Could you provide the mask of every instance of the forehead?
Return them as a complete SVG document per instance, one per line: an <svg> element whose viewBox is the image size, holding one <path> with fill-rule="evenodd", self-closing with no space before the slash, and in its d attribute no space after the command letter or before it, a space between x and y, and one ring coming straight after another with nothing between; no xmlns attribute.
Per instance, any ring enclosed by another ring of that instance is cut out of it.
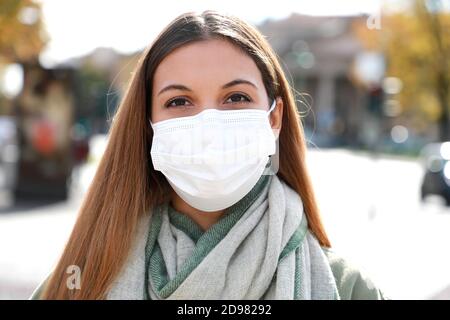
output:
<svg viewBox="0 0 450 320"><path fill-rule="evenodd" d="M153 80L153 88L156 89L172 82L185 82L193 85L203 83L214 84L212 83L222 84L231 80L244 77L255 82L259 85L262 85L262 76L253 59L239 48L225 40L219 39L212 39L191 43L178 48L165 57L156 69Z"/></svg>

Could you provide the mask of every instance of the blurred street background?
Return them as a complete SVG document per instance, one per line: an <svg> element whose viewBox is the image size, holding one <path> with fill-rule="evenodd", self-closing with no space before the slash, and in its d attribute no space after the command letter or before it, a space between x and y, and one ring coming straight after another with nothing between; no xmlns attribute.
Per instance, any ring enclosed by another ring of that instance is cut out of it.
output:
<svg viewBox="0 0 450 320"><path fill-rule="evenodd" d="M253 23L266 37L280 58L293 88L308 142L308 163L326 228L336 251L362 270L392 299L450 299L450 0L314 0L279 0L276 4L235 1L167 1L156 6L147 1L4 0L0 0L0 299L26 299L51 270L64 246L107 142L111 119L123 95L131 73L142 51L168 22L182 12L214 9L232 13Z"/></svg>

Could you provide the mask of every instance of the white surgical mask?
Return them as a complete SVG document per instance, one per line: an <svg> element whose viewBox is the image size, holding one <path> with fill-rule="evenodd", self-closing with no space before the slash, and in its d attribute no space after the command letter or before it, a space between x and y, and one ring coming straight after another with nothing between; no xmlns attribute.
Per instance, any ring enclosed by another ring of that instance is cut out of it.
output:
<svg viewBox="0 0 450 320"><path fill-rule="evenodd" d="M258 109L225 110L207 109L193 116L182 117L151 123L154 132L151 151L151 156L154 169L162 172L176 193L186 202L193 207L202 211L210 212L225 209L239 201L254 187L261 176L269 161L269 156L276 153L276 138L272 130L268 116L277 104L275 99L269 111Z"/></svg>

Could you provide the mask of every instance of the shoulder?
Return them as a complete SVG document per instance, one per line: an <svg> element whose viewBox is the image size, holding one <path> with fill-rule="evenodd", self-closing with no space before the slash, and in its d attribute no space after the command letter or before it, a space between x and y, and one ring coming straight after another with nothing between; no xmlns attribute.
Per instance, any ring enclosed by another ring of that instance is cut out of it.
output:
<svg viewBox="0 0 450 320"><path fill-rule="evenodd" d="M50 275L42 281L35 289L29 298L29 300L40 300L43 292L45 288L47 283L50 276Z"/></svg>
<svg viewBox="0 0 450 320"><path fill-rule="evenodd" d="M371 279L367 277L364 273L337 254L330 248L322 248L329 261L332 272L334 276L340 297L344 300L383 300L387 298L380 289L375 286Z"/></svg>

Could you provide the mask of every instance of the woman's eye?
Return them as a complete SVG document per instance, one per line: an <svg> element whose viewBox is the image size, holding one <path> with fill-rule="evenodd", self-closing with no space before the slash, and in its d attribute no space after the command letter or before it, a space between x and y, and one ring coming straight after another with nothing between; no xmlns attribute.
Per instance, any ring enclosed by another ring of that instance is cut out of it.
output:
<svg viewBox="0 0 450 320"><path fill-rule="evenodd" d="M166 107L171 107L186 106L185 102L189 102L184 98L177 98L170 100L166 105Z"/></svg>
<svg viewBox="0 0 450 320"><path fill-rule="evenodd" d="M251 100L246 96L242 94L232 94L227 100L227 102L235 103L244 102L250 102ZM241 99L243 98L244 100Z"/></svg>

